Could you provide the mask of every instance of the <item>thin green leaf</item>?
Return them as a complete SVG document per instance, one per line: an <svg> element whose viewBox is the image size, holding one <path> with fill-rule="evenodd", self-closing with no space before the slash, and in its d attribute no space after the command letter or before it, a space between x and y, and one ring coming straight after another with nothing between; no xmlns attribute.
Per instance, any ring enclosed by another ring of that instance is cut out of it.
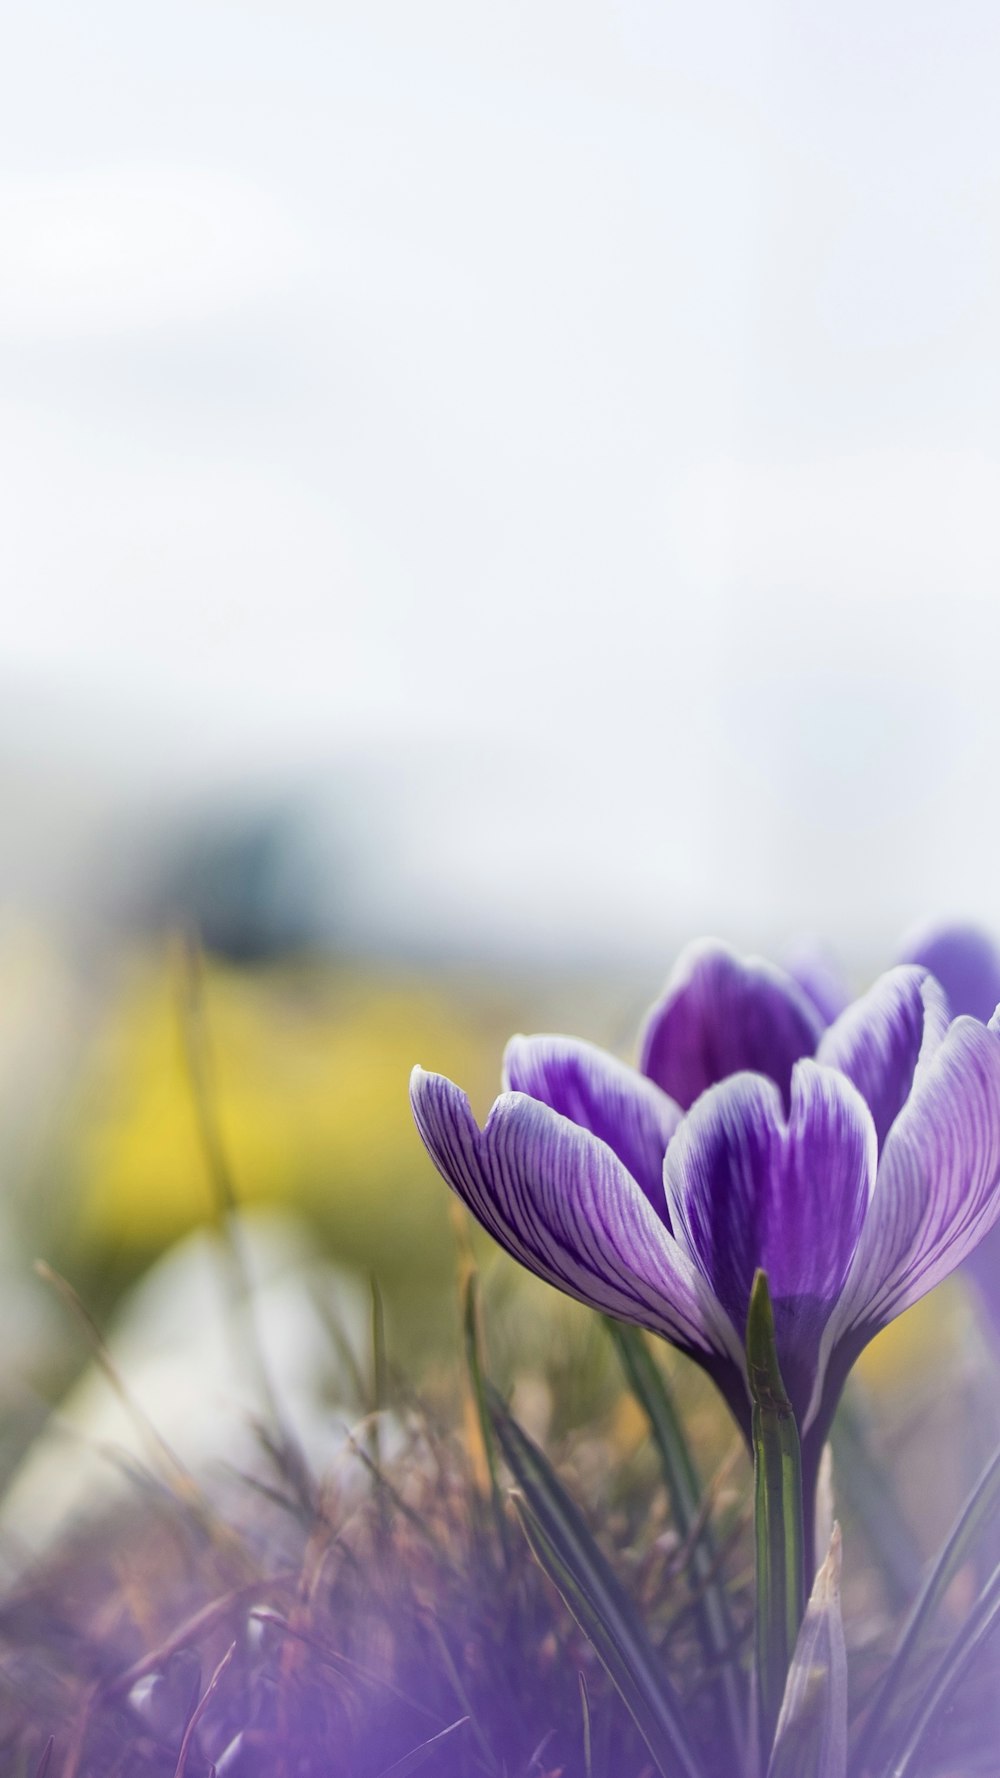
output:
<svg viewBox="0 0 1000 1778"><path fill-rule="evenodd" d="M497 1468L495 1438L486 1401L486 1383L480 1346L480 1329L478 1303L478 1279L475 1271L470 1271L466 1283L463 1305L463 1328L466 1365L488 1473L491 1508L501 1549L508 1554L508 1524L505 1516Z"/></svg>
<svg viewBox="0 0 1000 1778"><path fill-rule="evenodd" d="M436 1643L443 1667L478 1744L486 1770L495 1778L504 1778L505 1769L497 1758L474 1708L465 1686L461 1672L454 1658L440 1624L431 1611L425 1614L425 1621Z"/></svg>
<svg viewBox="0 0 1000 1778"><path fill-rule="evenodd" d="M377 1279L373 1273L369 1278L371 1309L372 1374L371 1379L371 1412L376 1418L386 1406L388 1392L387 1385L388 1368L386 1342L384 1305L381 1289Z"/></svg>
<svg viewBox="0 0 1000 1778"><path fill-rule="evenodd" d="M584 1778L593 1778L592 1734L589 1695L585 1675L581 1670L578 1675L581 1706L584 1771Z"/></svg>
<svg viewBox="0 0 1000 1778"><path fill-rule="evenodd" d="M588 1636L636 1723L663 1778L702 1778L701 1768L683 1720L682 1707L630 1599L592 1537L582 1517L540 1450L524 1434L493 1389L488 1388L488 1405L502 1453L521 1493L516 1503L530 1546L584 1633Z"/></svg>
<svg viewBox="0 0 1000 1778"><path fill-rule="evenodd" d="M752 1436L755 1484L756 1596L756 1661L762 1744L765 1760L771 1748L804 1609L804 1535L800 1444L794 1413L782 1380L776 1352L773 1314L766 1274L758 1269L752 1289L747 1328L747 1365L752 1404Z"/></svg>
<svg viewBox="0 0 1000 1778"><path fill-rule="evenodd" d="M893 1613L902 1613L919 1588L923 1565L919 1547L902 1514L892 1473L879 1459L871 1441L863 1392L855 1378L848 1379L831 1432L838 1482L838 1492L848 1510L864 1529L871 1554L879 1567Z"/></svg>
<svg viewBox="0 0 1000 1778"><path fill-rule="evenodd" d="M440 1747L441 1743L470 1719L462 1716L439 1733L413 1749L379 1774L379 1778L406 1778L424 1764Z"/></svg>
<svg viewBox="0 0 1000 1778"><path fill-rule="evenodd" d="M689 1545L696 1620L706 1660L717 1671L721 1704L728 1724L731 1752L736 1755L745 1732L745 1707L733 1654L736 1637L726 1590L719 1574L718 1554L710 1523L702 1514L702 1487L670 1390L641 1330L608 1318L605 1323L632 1392L646 1416L664 1478L677 1531L683 1542Z"/></svg>
<svg viewBox="0 0 1000 1778"><path fill-rule="evenodd" d="M277 1431L277 1442L303 1503L311 1507L313 1492L304 1456L293 1436L271 1376L256 1314L252 1275L235 1174L220 1118L214 1056L205 1003L203 956L196 936L181 937L175 947L175 988L180 1037L199 1141L214 1201L215 1214L227 1267L233 1320L267 1420Z"/></svg>
<svg viewBox="0 0 1000 1778"><path fill-rule="evenodd" d="M376 1481L376 1501L384 1538L388 1533L387 1486L383 1472L382 1449L382 1416L387 1400L387 1357L384 1306L381 1289L375 1274L370 1274L369 1279L371 1314L371 1387L368 1426L371 1449L371 1465Z"/></svg>
<svg viewBox="0 0 1000 1778"><path fill-rule="evenodd" d="M639 1328L605 1317L605 1325L615 1347L629 1386L647 1417L668 1490L677 1528L683 1538L688 1538L697 1520L701 1504L702 1487L679 1418L665 1380Z"/></svg>
<svg viewBox="0 0 1000 1778"><path fill-rule="evenodd" d="M827 1555L817 1573L788 1674L767 1778L846 1778L848 1709L846 1652L840 1602L841 1543L839 1526L834 1525Z"/></svg>
<svg viewBox="0 0 1000 1778"><path fill-rule="evenodd" d="M969 1666L988 1640L1000 1627L1000 1569L998 1565L979 1595L969 1616L930 1678L922 1685L917 1712L892 1725L896 1731L888 1757L879 1769L880 1778L914 1778L923 1767L923 1757L938 1727L941 1714L952 1704L955 1692Z"/></svg>
<svg viewBox="0 0 1000 1778"><path fill-rule="evenodd" d="M978 1537L995 1520L1000 1504L1000 1453L999 1449L988 1464L965 1503L915 1602L894 1655L869 1708L865 1731L858 1748L859 1758L869 1757L877 1750L883 1727L896 1715L898 1700L914 1680L927 1644L928 1634L939 1606L956 1575L971 1555Z"/></svg>

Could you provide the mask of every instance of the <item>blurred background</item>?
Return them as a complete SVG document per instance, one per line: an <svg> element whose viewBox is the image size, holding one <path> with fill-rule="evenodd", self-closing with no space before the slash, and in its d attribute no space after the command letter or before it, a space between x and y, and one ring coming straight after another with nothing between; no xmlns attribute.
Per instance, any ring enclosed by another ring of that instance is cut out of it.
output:
<svg viewBox="0 0 1000 1778"><path fill-rule="evenodd" d="M169 9L41 0L9 20L0 72L0 435L3 601L0 659L0 1147L7 1352L22 1407L70 1374L80 1350L29 1263L40 1252L71 1277L99 1319L159 1252L214 1213L183 1040L178 933L198 934L204 950L198 1017L210 1037L216 1108L239 1196L289 1213L340 1266L381 1277L391 1311L419 1344L451 1321L454 1249L445 1194L415 1143L405 1098L413 1061L455 1074L486 1107L509 1029L557 1025L624 1048L681 943L706 932L770 953L821 936L860 980L890 958L913 921L941 913L1000 925L994 779L1000 748L1000 143L995 100L1000 14L985 4L614 3L175 2Z"/></svg>

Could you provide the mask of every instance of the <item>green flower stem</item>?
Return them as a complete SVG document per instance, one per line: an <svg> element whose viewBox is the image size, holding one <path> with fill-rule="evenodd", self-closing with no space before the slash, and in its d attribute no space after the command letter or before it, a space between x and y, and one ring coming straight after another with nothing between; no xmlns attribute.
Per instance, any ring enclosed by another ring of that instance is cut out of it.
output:
<svg viewBox="0 0 1000 1778"><path fill-rule="evenodd" d="M801 1451L795 1416L782 1379L776 1352L773 1314L766 1274L758 1269L751 1294L747 1328L747 1370L752 1403L752 1439L755 1483L756 1605L756 1664L760 1728L765 1768L772 1743L805 1604L805 1545Z"/></svg>

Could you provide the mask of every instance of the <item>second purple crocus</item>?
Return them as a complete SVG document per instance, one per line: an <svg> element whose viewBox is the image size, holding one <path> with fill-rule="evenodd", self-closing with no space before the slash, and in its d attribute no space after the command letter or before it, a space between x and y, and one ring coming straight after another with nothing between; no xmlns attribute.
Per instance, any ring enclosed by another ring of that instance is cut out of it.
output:
<svg viewBox="0 0 1000 1778"><path fill-rule="evenodd" d="M951 1016L968 1015L988 1025L1000 1007L1000 951L990 935L974 923L954 921L927 925L910 935L901 950L900 960L929 969L943 990ZM800 955L792 972L825 1021L834 1018L849 1003L849 991L835 964L810 950ZM996 1226L972 1252L967 1269L996 1339L1000 1340L1000 1226Z"/></svg>

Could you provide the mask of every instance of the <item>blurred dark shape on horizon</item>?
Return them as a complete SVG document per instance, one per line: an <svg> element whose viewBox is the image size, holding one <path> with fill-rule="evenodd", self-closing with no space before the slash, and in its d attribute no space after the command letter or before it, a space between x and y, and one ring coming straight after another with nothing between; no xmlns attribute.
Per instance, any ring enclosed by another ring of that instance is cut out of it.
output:
<svg viewBox="0 0 1000 1778"><path fill-rule="evenodd" d="M206 949L233 962L315 954L523 968L542 975L621 968L659 973L691 930L667 904L652 918L625 918L592 870L580 868L573 897L560 895L552 880L555 858L590 844L577 807L555 807L549 784L508 753L472 736L460 750L441 742L394 746L371 742L319 747L307 758L279 758L251 773L228 760L218 737L178 723L162 709L0 682L0 792L6 812L6 844L0 853L0 908L59 932L89 967L120 945L182 928L197 933ZM624 894L645 886L626 859L613 872ZM511 825L514 804L521 810L522 829ZM605 850L605 871L612 869L614 846Z"/></svg>
<svg viewBox="0 0 1000 1778"><path fill-rule="evenodd" d="M336 858L333 847L321 843L317 821L292 800L236 812L225 809L176 823L153 836L123 912L123 924L148 934L176 930L191 934L205 950L232 963L255 964L310 952L336 950L344 938L343 886L349 867L346 859Z"/></svg>

